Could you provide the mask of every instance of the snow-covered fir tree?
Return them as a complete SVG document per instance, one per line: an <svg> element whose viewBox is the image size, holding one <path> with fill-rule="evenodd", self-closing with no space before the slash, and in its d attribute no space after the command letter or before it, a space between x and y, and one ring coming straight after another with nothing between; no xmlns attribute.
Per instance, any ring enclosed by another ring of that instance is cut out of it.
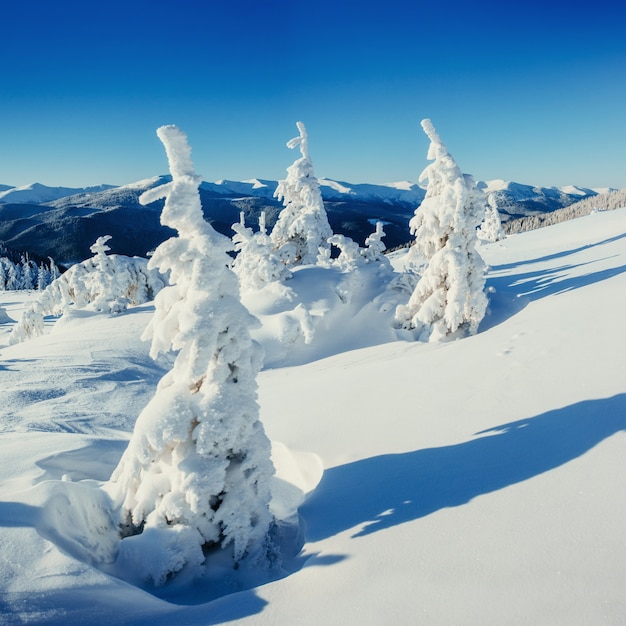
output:
<svg viewBox="0 0 626 626"><path fill-rule="evenodd" d="M492 242L500 241L506 237L501 221L498 209L496 196L494 195L490 195L486 203L485 215L477 233L479 238L485 241Z"/></svg>
<svg viewBox="0 0 626 626"><path fill-rule="evenodd" d="M255 233L250 227L246 228L243 211L240 215L240 222L233 224L232 228L236 232L233 237L234 247L237 255L232 265L233 271L237 274L242 288L257 290L272 282L283 282L291 277L292 273L273 250L273 244L267 232L265 221L265 212L261 213L259 221L259 231Z"/></svg>
<svg viewBox="0 0 626 626"><path fill-rule="evenodd" d="M422 127L431 141L427 158L434 161L422 173L420 180L428 179L427 195L410 222L411 231L415 236L415 241L407 256L408 265L419 268L420 277L407 304L398 306L395 321L403 328L413 330L421 341L436 341L448 337L475 333L486 311L487 299L484 291L485 279L485 264L476 249L478 228L485 214L485 197L476 186L472 178L463 174L441 140L430 120L422 120Z"/></svg>
<svg viewBox="0 0 626 626"><path fill-rule="evenodd" d="M139 416L128 447L106 487L116 505L123 534L117 562L118 566L158 585L183 568L191 574L201 573L205 559L210 561L213 548L231 550L233 564L265 561L272 550L269 533L273 518L269 510L271 476L270 443L259 420L256 377L261 365L261 348L251 339L250 328L257 322L241 304L237 278L229 267L232 241L216 232L203 218L198 189L200 178L195 174L186 135L175 126L163 126L157 132L166 149L173 181L144 193L140 201L147 203L165 197L161 222L179 233L157 247L149 265L169 274L171 283L156 296L154 316L144 336L152 339L151 355L156 358L159 352L178 351L172 368L160 381L154 396Z"/></svg>
<svg viewBox="0 0 626 626"><path fill-rule="evenodd" d="M26 290L35 289L37 282L38 267L30 259L28 254L23 254L20 261L21 271L21 283L20 288Z"/></svg>
<svg viewBox="0 0 626 626"><path fill-rule="evenodd" d="M274 196L285 204L271 233L271 239L277 254L286 265L315 264L321 250L323 255L329 248L328 238L333 234L326 214L318 181L314 173L313 164L310 158L308 148L308 138L305 126L302 122L296 122L300 135L286 144L291 150L299 145L301 156L287 170L287 178L279 182Z"/></svg>
<svg viewBox="0 0 626 626"><path fill-rule="evenodd" d="M27 252L21 254L8 250L0 242L0 290L29 290L34 289L43 290L56 278L60 275L58 268L50 256L47 266L43 260L38 267Z"/></svg>
<svg viewBox="0 0 626 626"><path fill-rule="evenodd" d="M20 266L9 261L5 263L6 274L5 272L5 288L7 291L18 290L23 289L22 274Z"/></svg>

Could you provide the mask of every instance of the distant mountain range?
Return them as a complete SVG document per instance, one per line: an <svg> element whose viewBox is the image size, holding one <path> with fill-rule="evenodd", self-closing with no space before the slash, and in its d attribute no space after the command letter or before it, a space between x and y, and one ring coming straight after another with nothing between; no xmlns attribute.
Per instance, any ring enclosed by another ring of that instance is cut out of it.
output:
<svg viewBox="0 0 626 626"><path fill-rule="evenodd" d="M109 245L114 253L144 256L173 233L159 223L162 201L143 207L137 199L146 190L169 180L169 176L159 176L122 186L102 185L85 188L48 187L37 183L22 187L0 186L0 241L10 248L45 256L52 256L58 263L70 263L82 260L91 255L89 248L98 236L106 234L113 235ZM360 243L373 231L376 221L383 221L387 248L392 248L411 240L407 223L425 196L425 190L408 181L379 185L350 183L323 178L319 180L332 231L348 235ZM247 181L231 181L203 182L199 188L205 217L220 233L232 236L231 226L243 211L247 225L256 227L261 211L265 211L268 227L273 225L283 205L273 197L277 181L255 179ZM548 188L496 180L477 183L497 205L503 221L550 212L609 190L576 187Z"/></svg>

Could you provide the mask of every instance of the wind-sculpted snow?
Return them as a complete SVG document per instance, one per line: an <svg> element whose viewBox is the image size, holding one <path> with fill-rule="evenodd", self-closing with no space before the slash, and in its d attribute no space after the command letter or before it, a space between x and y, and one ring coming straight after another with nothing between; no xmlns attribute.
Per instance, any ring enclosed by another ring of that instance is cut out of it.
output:
<svg viewBox="0 0 626 626"><path fill-rule="evenodd" d="M56 322L46 321L48 335L25 342L19 359L3 359L0 371L4 382L3 401L0 405L0 432L16 431L23 432L38 431L54 433L66 432L105 436L111 430L132 428L137 414L150 398L169 361L165 359L156 364L148 355L148 346L138 338L146 324L151 309L137 307L116 317L106 316L93 311L72 311ZM36 357L42 346L65 345L64 353L52 364L49 359ZM107 347L120 324L136 329L137 336ZM30 376L24 376L24 369L29 371ZM93 337L93 327L99 328Z"/></svg>

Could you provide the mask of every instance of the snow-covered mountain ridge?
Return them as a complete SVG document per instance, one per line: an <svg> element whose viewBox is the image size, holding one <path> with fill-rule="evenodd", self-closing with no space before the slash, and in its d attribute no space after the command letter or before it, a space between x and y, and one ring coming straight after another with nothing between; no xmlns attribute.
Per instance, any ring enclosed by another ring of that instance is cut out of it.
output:
<svg viewBox="0 0 626 626"><path fill-rule="evenodd" d="M156 176L120 186L105 185L76 189L35 184L19 188L11 188L0 192L0 239L9 248L55 259L59 263L66 264L81 261L90 256L89 248L96 238L105 234L112 235L111 248L117 254L144 256L172 233L159 223L160 202L143 207L137 199L143 192L168 180L168 176ZM319 182L332 232L348 236L362 244L377 221L383 222L387 249L401 246L411 239L408 222L424 198L425 190L414 183L407 181L384 184L357 184L322 177ZM228 181L204 182L199 186L204 215L217 231L230 237L233 233L232 224L239 221L242 211L248 225L256 228L261 211L265 212L267 226L271 229L283 205L273 196L278 182L264 179L253 179L246 181ZM505 223L513 219L550 213L603 191L579 187L543 188L497 180L479 183Z"/></svg>
<svg viewBox="0 0 626 626"><path fill-rule="evenodd" d="M19 187L0 185L0 204L17 203L28 203L43 204L71 198L80 203L88 201L96 203L106 202L113 198L123 196L130 191L142 191L158 184L165 177L154 177L119 186L105 184L82 188L51 187L37 183ZM417 184L409 181L394 182L381 184L361 183L353 183L325 178L319 178L323 199L330 201L357 202L378 202L416 206L423 200L426 191ZM561 201L565 198L575 201L585 197L607 192L610 188L594 189L570 185L563 187L541 187L499 180L481 181L477 184L488 195L495 195L507 201L532 200L544 203L546 198ZM252 179L244 181L221 180L213 182L203 181L201 188L220 196L236 197L241 196L272 198L278 183L272 180L258 179Z"/></svg>
<svg viewBox="0 0 626 626"><path fill-rule="evenodd" d="M28 185L18 187L14 187L7 185L0 185L0 204L11 203L32 203L39 204L49 202L72 195L90 193L98 193L114 187L113 185L100 184L100 185L82 188L52 187L37 183L33 183Z"/></svg>

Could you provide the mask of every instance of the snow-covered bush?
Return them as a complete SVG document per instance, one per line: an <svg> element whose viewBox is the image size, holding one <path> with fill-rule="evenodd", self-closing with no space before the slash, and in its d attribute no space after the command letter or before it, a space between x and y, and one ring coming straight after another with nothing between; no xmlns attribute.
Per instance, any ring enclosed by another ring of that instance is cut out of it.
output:
<svg viewBox="0 0 626 626"><path fill-rule="evenodd" d="M331 245L336 247L341 251L336 259L331 260L330 253L326 254L320 256L319 264L329 267L336 266L345 271L350 271L366 264L371 263L382 263L390 266L388 260L383 253L386 247L382 240L385 235L382 222L377 222L375 231L365 239L365 248L362 248L349 237L339 234L335 234L327 240Z"/></svg>
<svg viewBox="0 0 626 626"><path fill-rule="evenodd" d="M321 255L320 260L320 264L330 267L334 265L345 271L350 271L365 263L365 259L361 254L362 250L358 244L349 237L341 234L334 234L327 240L331 245L337 247L340 252L336 259L331 260L330 253Z"/></svg>
<svg viewBox="0 0 626 626"><path fill-rule="evenodd" d="M237 255L232 265L233 270L239 278L242 289L260 289L272 282L281 282L288 279L293 275L273 250L273 244L267 232L265 224L265 212L261 213L259 224L259 231L255 233L252 229L245 226L243 211L240 216L240 222L233 224L232 228L235 232L233 239L235 249Z"/></svg>
<svg viewBox="0 0 626 626"><path fill-rule="evenodd" d="M408 267L417 268L420 277L407 304L398 306L396 313L396 321L400 327L415 331L420 340L436 341L448 337L475 333L486 311L487 299L484 292L485 276L485 264L476 249L478 228L485 214L485 198L471 177L463 174L439 137L430 120L422 120L422 127L431 141L427 159L434 160L423 172L420 179L428 179L427 195L410 222L411 231L415 236L415 241L407 256Z"/></svg>
<svg viewBox="0 0 626 626"><path fill-rule="evenodd" d="M107 235L98 239L91 249L95 256L73 266L47 286L24 312L19 322L13 329L9 337L9 344L15 344L44 333L44 317L48 315L61 316L72 307L78 309L88 309L101 312L116 313L123 311L128 307L151 301L164 285L163 279L158 271L147 269L147 259L104 254L110 249L104 244L111 238Z"/></svg>
<svg viewBox="0 0 626 626"><path fill-rule="evenodd" d="M316 264L319 253L329 248L328 239L333 234L326 214L318 181L314 174L313 164L309 156L308 147L308 138L305 126L302 122L296 122L300 135L286 143L292 149L299 145L301 156L287 170L287 179L279 181L275 194L276 199L283 202L284 206L270 235L276 253L286 265Z"/></svg>
<svg viewBox="0 0 626 626"><path fill-rule="evenodd" d="M203 219L198 188L201 179L195 174L186 135L175 126L163 126L157 132L166 149L173 181L141 195L143 204L165 197L161 222L179 233L158 246L148 266L169 273L171 283L156 296L154 316L143 337L152 339L151 354L154 358L161 352L178 351L172 368L160 381L154 396L139 416L128 447L105 487L114 501L122 533L116 567L130 577L151 581L158 585L183 568L191 575L200 574L215 549L229 548L233 563L256 563L268 559L272 548L268 533L273 519L269 509L271 476L270 443L259 420L256 377L261 365L261 347L251 339L250 328L257 322L241 304L237 276L229 269L231 241L218 233Z"/></svg>

